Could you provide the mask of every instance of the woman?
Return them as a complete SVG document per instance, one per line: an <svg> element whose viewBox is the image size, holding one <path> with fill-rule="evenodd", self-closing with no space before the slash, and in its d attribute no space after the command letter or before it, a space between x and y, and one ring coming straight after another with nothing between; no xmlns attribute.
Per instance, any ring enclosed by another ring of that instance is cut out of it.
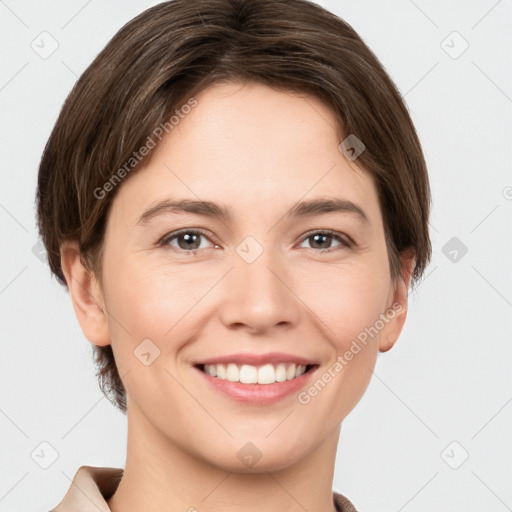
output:
<svg viewBox="0 0 512 512"><path fill-rule="evenodd" d="M123 27L82 75L66 101L47 144L40 166L37 196L39 227L53 273L69 290L77 318L87 339L94 345L101 389L128 418L128 443L125 469L81 466L65 498L54 510L134 512L160 510L262 510L355 511L351 500L332 490L335 457L342 423L367 388L378 353L389 350L398 339L406 318L408 290L423 274L432 254L428 230L430 195L426 166L418 138L401 96L377 59L347 22L306 0L171 0L147 10Z"/></svg>

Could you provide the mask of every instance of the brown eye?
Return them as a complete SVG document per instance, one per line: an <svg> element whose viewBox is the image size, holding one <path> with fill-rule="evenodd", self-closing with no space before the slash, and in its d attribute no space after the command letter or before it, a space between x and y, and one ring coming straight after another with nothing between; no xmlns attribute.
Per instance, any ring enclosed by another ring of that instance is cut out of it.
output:
<svg viewBox="0 0 512 512"><path fill-rule="evenodd" d="M202 249L208 248L208 244L202 244L203 239L210 241L206 233L199 230L183 230L183 231L172 233L164 238L160 243L161 246L171 246L172 248L186 252L193 252Z"/></svg>
<svg viewBox="0 0 512 512"><path fill-rule="evenodd" d="M319 232L314 232L307 235L306 236L303 241L309 241L311 249L322 251L329 250L333 250L340 247L349 247L352 245L347 240L338 234L334 232L328 231L317 231ZM333 246L333 240L337 241L339 244Z"/></svg>

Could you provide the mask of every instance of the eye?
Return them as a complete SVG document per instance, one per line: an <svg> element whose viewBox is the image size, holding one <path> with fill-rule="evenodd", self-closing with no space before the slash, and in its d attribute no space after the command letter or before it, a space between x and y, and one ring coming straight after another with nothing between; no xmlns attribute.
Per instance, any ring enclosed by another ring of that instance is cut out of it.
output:
<svg viewBox="0 0 512 512"><path fill-rule="evenodd" d="M202 239L208 240L217 249L219 246L210 241L209 233L199 229L185 229L180 231L168 234L157 243L161 246L170 246L179 251L186 252L193 254L201 249L207 249L209 244L202 244ZM301 244L311 239L311 248L317 251L330 252L339 248L351 248L353 243L341 234L331 230L309 232L305 235ZM337 241L339 245L332 246L332 239Z"/></svg>
<svg viewBox="0 0 512 512"><path fill-rule="evenodd" d="M338 248L352 248L352 243L348 239L348 237L343 237L342 233L337 233L331 230L325 230L321 231L308 232L303 239L302 243L311 239L312 249L325 252L329 252ZM332 238L338 241L340 245L332 247Z"/></svg>
<svg viewBox="0 0 512 512"><path fill-rule="evenodd" d="M201 237L211 242L206 231L195 229L186 229L166 235L159 243L160 246L170 246L181 251L193 253L198 250L208 248L208 246L201 245ZM212 244L216 247L219 247L215 244ZM171 243L175 241L177 243Z"/></svg>

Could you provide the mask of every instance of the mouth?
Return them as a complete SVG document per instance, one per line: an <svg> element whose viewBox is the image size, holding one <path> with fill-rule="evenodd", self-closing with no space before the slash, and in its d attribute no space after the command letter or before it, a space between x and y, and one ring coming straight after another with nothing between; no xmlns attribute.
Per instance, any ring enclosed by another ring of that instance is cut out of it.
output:
<svg viewBox="0 0 512 512"><path fill-rule="evenodd" d="M205 359L193 363L193 367L209 390L246 405L269 405L296 394L309 383L320 366L317 361L287 353L279 352L272 352L264 354L242 353L227 355Z"/></svg>
<svg viewBox="0 0 512 512"><path fill-rule="evenodd" d="M194 366L210 377L235 383L268 385L297 379L317 368L317 364L297 364L293 362L282 362L284 363L273 364L269 363L261 365L239 364L234 363L200 364Z"/></svg>

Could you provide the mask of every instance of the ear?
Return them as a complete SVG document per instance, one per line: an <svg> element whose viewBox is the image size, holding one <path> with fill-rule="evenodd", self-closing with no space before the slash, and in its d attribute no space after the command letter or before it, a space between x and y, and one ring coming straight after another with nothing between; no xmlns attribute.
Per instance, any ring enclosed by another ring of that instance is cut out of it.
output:
<svg viewBox="0 0 512 512"><path fill-rule="evenodd" d="M394 285L394 289L391 294L391 300L385 313L390 319L381 333L379 341L379 352L385 352L392 348L398 339L403 328L407 315L407 301L410 283L415 261L414 253L409 251L401 254L400 257L402 270L401 277Z"/></svg>
<svg viewBox="0 0 512 512"><path fill-rule="evenodd" d="M62 269L67 283L75 313L85 337L93 344L99 346L105 346L110 344L110 335L108 325L108 315L100 285L93 272L85 268L80 257L78 241L67 241L62 244L60 251Z"/></svg>

